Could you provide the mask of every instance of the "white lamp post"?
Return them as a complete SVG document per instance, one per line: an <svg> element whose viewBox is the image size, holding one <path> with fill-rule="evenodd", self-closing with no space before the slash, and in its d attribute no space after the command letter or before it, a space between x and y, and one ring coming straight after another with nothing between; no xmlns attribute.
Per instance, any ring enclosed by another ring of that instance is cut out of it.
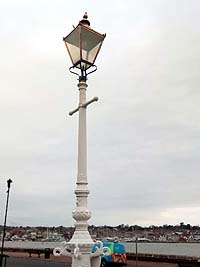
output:
<svg viewBox="0 0 200 267"><path fill-rule="evenodd" d="M87 200L89 194L87 178L87 146L86 123L86 110L87 106L99 98L95 97L89 101L86 101L86 92L87 86L86 82L88 73L89 74L93 72L98 68L94 64L96 58L99 52L105 36L91 29L87 14L86 12L79 24L72 31L72 32L63 39L70 57L73 65L70 69L71 72L79 76L79 81L78 85L79 91L79 106L68 114L72 115L78 111L79 113L78 147L78 164L77 185L75 190L76 200L76 208L72 213L75 220L75 231L71 240L68 242L61 243L60 247L54 249L54 255L70 255L72 258L72 267L76 267L80 266L85 267L98 267L100 264L100 255L107 252L107 248L103 248L102 242L99 242L98 247L94 253L92 253L92 248L94 244L88 230L88 221L91 217L91 213L88 209ZM76 72L72 69L75 69L79 72Z"/></svg>

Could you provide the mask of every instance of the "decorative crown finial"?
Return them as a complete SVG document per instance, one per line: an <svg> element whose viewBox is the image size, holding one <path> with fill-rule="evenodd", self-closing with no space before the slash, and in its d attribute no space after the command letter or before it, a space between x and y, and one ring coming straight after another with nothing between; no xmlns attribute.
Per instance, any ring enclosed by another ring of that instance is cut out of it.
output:
<svg viewBox="0 0 200 267"><path fill-rule="evenodd" d="M85 12L84 16L83 14L83 19L79 22L82 24L88 26L90 26L90 21L89 23L87 12Z"/></svg>
<svg viewBox="0 0 200 267"><path fill-rule="evenodd" d="M83 18L87 19L88 17L87 12L85 12L85 15L84 13Z"/></svg>

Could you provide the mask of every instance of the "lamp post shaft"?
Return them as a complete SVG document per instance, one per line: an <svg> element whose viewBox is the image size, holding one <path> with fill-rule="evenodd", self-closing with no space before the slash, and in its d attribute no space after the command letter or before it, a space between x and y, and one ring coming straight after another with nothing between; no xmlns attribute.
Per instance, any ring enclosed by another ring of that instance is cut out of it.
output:
<svg viewBox="0 0 200 267"><path fill-rule="evenodd" d="M98 97L94 97L94 98L86 102L86 92L87 88L86 79L79 79L78 87L79 89L79 104L77 108L68 114L72 115L78 111L79 113L78 140L78 166L76 187L75 191L76 199L76 207L72 214L72 215L75 220L75 230L73 235L70 241L62 243L60 247L55 248L53 252L55 256L64 255L72 257L72 267L100 267L100 255L104 255L106 252L110 253L108 248L103 247L103 243L101 241L97 241L98 246L97 246L95 251L92 250L94 243L92 239L88 230L88 221L91 217L91 213L88 209L87 199L89 194L87 176L87 135L86 114L86 110L87 106L96 101L98 101Z"/></svg>
<svg viewBox="0 0 200 267"><path fill-rule="evenodd" d="M77 180L75 192L76 198L76 208L72 213L75 220L75 231L72 238L69 242L72 249L77 248L81 257L76 256L72 258L72 267L79 265L90 267L91 265L91 259L90 261L92 247L94 243L89 233L88 228L88 221L91 217L91 213L88 209L87 200L89 194L87 178L87 141L86 118L86 106L83 104L86 103L86 93L87 85L85 81L81 80L78 85L79 91L79 117L78 140L78 167Z"/></svg>
<svg viewBox="0 0 200 267"><path fill-rule="evenodd" d="M87 140L86 121L86 108L83 106L86 102L86 95L87 85L85 81L80 81L78 85L79 89L79 120L78 147L78 167L77 184L77 186L79 182L82 182L87 183Z"/></svg>

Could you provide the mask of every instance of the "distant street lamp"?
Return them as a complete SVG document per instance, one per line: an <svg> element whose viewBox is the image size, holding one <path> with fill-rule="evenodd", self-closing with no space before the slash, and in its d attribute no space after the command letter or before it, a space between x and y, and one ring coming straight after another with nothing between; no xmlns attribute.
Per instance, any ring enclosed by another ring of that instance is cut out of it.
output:
<svg viewBox="0 0 200 267"><path fill-rule="evenodd" d="M1 267L3 266L3 257L4 243L6 232L6 225L7 217L8 207L9 197L10 189L12 181L10 178L8 181L7 179L7 189L8 189L6 193L7 193L6 207L5 211L5 215L3 229L2 243L1 247L1 251L0 266Z"/></svg>
<svg viewBox="0 0 200 267"><path fill-rule="evenodd" d="M104 39L105 35L97 32L91 29L87 14L86 12L83 17L83 18L70 34L63 38L68 52L73 65L69 68L70 72L76 74L79 78L78 88L79 88L79 106L68 114L73 115L74 113L79 112L78 143L78 163L77 186L75 191L76 199L76 209L72 213L75 220L75 231L71 240L68 242L61 243L60 247L54 249L54 255L70 255L72 258L72 267L82 266L83 267L98 267L100 264L100 255L104 253L108 253L108 248L103 248L103 244L99 242L97 250L92 254L92 248L94 244L88 230L88 221L91 217L91 213L88 209L87 200L89 194L87 178L87 151L86 118L86 107L93 102L98 100L97 96L86 102L86 92L87 86L86 81L88 75L97 70L97 68L94 64Z"/></svg>

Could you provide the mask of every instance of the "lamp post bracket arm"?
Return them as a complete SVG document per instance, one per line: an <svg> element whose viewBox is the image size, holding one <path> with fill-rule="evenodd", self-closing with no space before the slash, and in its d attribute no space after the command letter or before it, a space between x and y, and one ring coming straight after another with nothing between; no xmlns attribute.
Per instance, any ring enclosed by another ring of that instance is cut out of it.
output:
<svg viewBox="0 0 200 267"><path fill-rule="evenodd" d="M70 117L71 116L78 111L79 111L79 107L77 107L77 108L73 110L70 112L69 113Z"/></svg>
<svg viewBox="0 0 200 267"><path fill-rule="evenodd" d="M92 99L88 101L81 105L79 106L82 107L86 107L90 104L94 102L99 100L99 98L97 97L93 97Z"/></svg>
<svg viewBox="0 0 200 267"><path fill-rule="evenodd" d="M78 111L79 111L79 108L85 108L90 104L94 102L99 100L99 98L97 97L93 97L92 99L88 101L83 104L81 104L75 109L69 112L70 117L71 116Z"/></svg>

